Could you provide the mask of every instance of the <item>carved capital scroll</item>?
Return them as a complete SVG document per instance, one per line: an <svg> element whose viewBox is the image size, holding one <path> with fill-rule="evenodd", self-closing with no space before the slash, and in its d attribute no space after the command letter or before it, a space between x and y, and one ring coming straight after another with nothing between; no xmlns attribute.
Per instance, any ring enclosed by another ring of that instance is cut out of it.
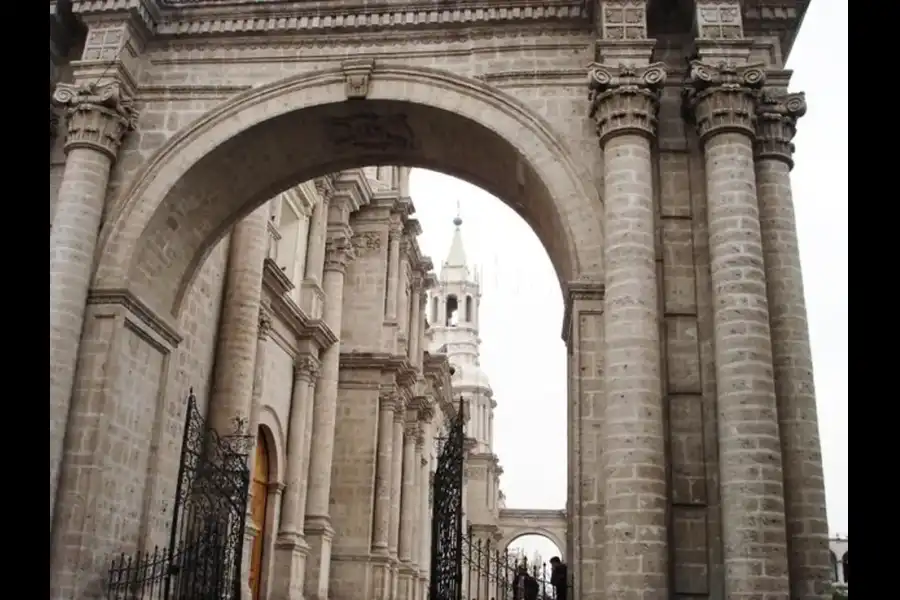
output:
<svg viewBox="0 0 900 600"><path fill-rule="evenodd" d="M258 318L258 337L260 340L264 340L268 338L272 330L273 324L272 317L268 309L260 307Z"/></svg>
<svg viewBox="0 0 900 600"><path fill-rule="evenodd" d="M343 272L355 256L353 246L349 237L341 235L341 236L330 237L326 240L325 251L325 270L338 271Z"/></svg>
<svg viewBox="0 0 900 600"><path fill-rule="evenodd" d="M755 148L757 159L779 160L785 162L789 167L793 168L793 159L794 147L792 140L796 132L796 124L798 119L806 114L807 106L804 93L775 94L768 91L764 91L757 106L756 113L757 120L756 127L757 135Z"/></svg>
<svg viewBox="0 0 900 600"><path fill-rule="evenodd" d="M701 140L720 133L735 132L751 136L755 135L755 109L759 92L766 80L764 68L758 65L747 65L739 66L723 63L712 65L695 60L690 62L690 70L684 93L685 108L695 124Z"/></svg>
<svg viewBox="0 0 900 600"><path fill-rule="evenodd" d="M305 355L298 358L295 363L294 370L294 375L296 380L304 381L308 383L312 383L318 378L320 366L320 362L316 359L309 355Z"/></svg>
<svg viewBox="0 0 900 600"><path fill-rule="evenodd" d="M125 93L117 82L106 83L58 84L53 95L53 101L66 108L67 132L64 149L67 153L76 148L91 148L108 156L111 160L115 160L125 134L135 128L137 115L132 99Z"/></svg>
<svg viewBox="0 0 900 600"><path fill-rule="evenodd" d="M613 135L630 134L654 136L656 132L657 115L661 90L666 80L665 64L659 63L638 67L620 65L615 67L594 63L589 69L590 107L590 115L595 121L601 145Z"/></svg>

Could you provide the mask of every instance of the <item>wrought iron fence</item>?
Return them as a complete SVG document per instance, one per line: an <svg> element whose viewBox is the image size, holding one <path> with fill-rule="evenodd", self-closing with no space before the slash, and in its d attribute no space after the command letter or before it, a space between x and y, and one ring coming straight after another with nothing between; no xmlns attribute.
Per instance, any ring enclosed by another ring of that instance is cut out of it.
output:
<svg viewBox="0 0 900 600"><path fill-rule="evenodd" d="M483 540L475 536L470 528L463 540L463 559L464 567L463 588L461 598L465 600L568 600L574 597L568 592L571 585L566 577L565 590L557 590L552 584L551 579L552 569L548 563L539 564L530 564L526 558L511 554L508 550L493 544L489 539Z"/></svg>
<svg viewBox="0 0 900 600"><path fill-rule="evenodd" d="M241 589L241 562L250 473L248 460L253 438L243 433L244 423L235 423L235 435L221 436L208 426L199 411L196 398L191 390L188 402L169 543L168 547L129 556L121 555L113 560L108 573L107 586L107 600L238 600Z"/></svg>

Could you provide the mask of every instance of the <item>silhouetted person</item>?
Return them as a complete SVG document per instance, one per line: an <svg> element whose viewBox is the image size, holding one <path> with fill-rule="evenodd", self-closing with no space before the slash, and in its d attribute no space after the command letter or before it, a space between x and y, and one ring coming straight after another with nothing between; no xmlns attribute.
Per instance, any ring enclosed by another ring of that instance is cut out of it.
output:
<svg viewBox="0 0 900 600"><path fill-rule="evenodd" d="M556 600L567 600L568 584L567 565L561 561L559 557L554 557L549 560L551 567L551 578L550 582L556 593Z"/></svg>
<svg viewBox="0 0 900 600"><path fill-rule="evenodd" d="M533 576L529 574L526 566L521 565L516 569L516 574L513 580L513 596L514 600L538 600L539 589L539 585L537 581Z"/></svg>

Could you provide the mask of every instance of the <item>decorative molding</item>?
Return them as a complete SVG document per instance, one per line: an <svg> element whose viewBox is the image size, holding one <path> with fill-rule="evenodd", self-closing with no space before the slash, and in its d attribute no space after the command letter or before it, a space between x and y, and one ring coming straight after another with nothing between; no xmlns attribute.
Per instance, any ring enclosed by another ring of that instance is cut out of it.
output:
<svg viewBox="0 0 900 600"><path fill-rule="evenodd" d="M690 69L683 94L685 117L693 121L701 141L719 133L736 132L751 136L755 135L755 116L757 97L766 80L766 75L763 65L735 65L722 62L715 66L695 59L690 64Z"/></svg>
<svg viewBox="0 0 900 600"><path fill-rule="evenodd" d="M643 40L647 38L647 17L646 10L647 0L605 0L601 2L601 39L618 41L631 40Z"/></svg>
<svg viewBox="0 0 900 600"><path fill-rule="evenodd" d="M738 40L744 37L740 2L736 0L698 0L695 5L695 20L697 38L705 40Z"/></svg>
<svg viewBox="0 0 900 600"><path fill-rule="evenodd" d="M351 242L353 247L356 258L360 258L381 250L382 245L381 234L373 231L367 231L358 233L352 236Z"/></svg>
<svg viewBox="0 0 900 600"><path fill-rule="evenodd" d="M461 6L442 6L424 2L406 4L402 6L359 4L355 6L335 1L317 3L315 7L304 11L303 5L275 0L261 0L250 5L227 0L162 0L166 20L155 29L162 35L216 35L281 32L307 33L416 30L455 27L485 27L497 24L540 24L558 22L587 23L588 10L583 0L548 0L536 5L517 0L507 0L502 3L481 1ZM91 4L100 5L104 0L94 0ZM122 3L128 0L109 0Z"/></svg>
<svg viewBox="0 0 900 600"><path fill-rule="evenodd" d="M413 130L408 124L406 115L401 113L384 115L373 112L362 112L348 116L329 118L324 123L326 139L330 140L335 151L368 152L408 151L414 150L417 146Z"/></svg>
<svg viewBox="0 0 900 600"><path fill-rule="evenodd" d="M566 300L564 312L561 337L568 346L570 339L571 329L575 303L579 301L584 302L591 302L603 304L605 300L605 286L603 283L587 281L576 281L567 283L565 291Z"/></svg>
<svg viewBox="0 0 900 600"><path fill-rule="evenodd" d="M78 84L58 83L53 95L53 101L66 108L67 133L64 148L67 153L75 148L90 148L106 155L112 160L116 159L122 141L126 133L136 127L137 113L132 99L124 91L118 82L108 82L102 83L86 82Z"/></svg>
<svg viewBox="0 0 900 600"><path fill-rule="evenodd" d="M129 289L91 289L88 295L87 305L105 305L122 307L132 315L151 332L160 338L172 350L179 345L183 338L178 332L176 327L150 308Z"/></svg>
<svg viewBox="0 0 900 600"><path fill-rule="evenodd" d="M796 133L797 120L806 114L807 108L805 94L801 92L797 93L777 94L764 89L757 106L756 115L757 119L755 151L757 160L779 160L785 162L791 169L793 165L793 155L795 147L792 141Z"/></svg>
<svg viewBox="0 0 900 600"><path fill-rule="evenodd" d="M370 82L370 78L375 66L375 59L354 59L342 62L341 67L345 80L345 91L347 99L365 99L369 92Z"/></svg>
<svg viewBox="0 0 900 600"><path fill-rule="evenodd" d="M308 354L304 354L295 360L294 369L294 376L296 380L301 380L310 383L315 382L319 375L320 361Z"/></svg>
<svg viewBox="0 0 900 600"><path fill-rule="evenodd" d="M258 316L258 328L257 335L260 340L266 340L269 336L272 330L273 324L271 312L265 306L260 306Z"/></svg>
<svg viewBox="0 0 900 600"><path fill-rule="evenodd" d="M353 245L349 236L341 235L336 236L329 236L325 245L325 260L324 269L343 272L351 261L355 258Z"/></svg>
<svg viewBox="0 0 900 600"><path fill-rule="evenodd" d="M655 137L660 94L666 80L665 63L659 62L647 66L637 67L621 65L614 67L593 63L589 69L590 107L589 115L595 120L597 134L602 145L613 135L634 134Z"/></svg>

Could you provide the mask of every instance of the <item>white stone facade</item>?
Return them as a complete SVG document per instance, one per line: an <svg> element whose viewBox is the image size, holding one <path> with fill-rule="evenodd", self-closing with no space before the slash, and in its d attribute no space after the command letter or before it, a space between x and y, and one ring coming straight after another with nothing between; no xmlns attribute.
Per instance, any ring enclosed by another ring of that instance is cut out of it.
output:
<svg viewBox="0 0 900 600"><path fill-rule="evenodd" d="M51 7L50 292L50 455L51 599L98 597L110 555L152 547L167 531L186 390L194 386L216 428L237 422L265 431L272 456L265 519L290 524L258 577L271 597L359 600L422 598L421 504L395 509L395 500L421 492L429 422L450 386L446 361L422 353L428 264L418 252L403 177L375 171L375 185L358 170L374 164L429 168L464 177L506 202L532 226L555 267L566 304L563 332L569 353L567 555L577 600L699 598L823 599L828 595L831 575L814 387L790 181L794 131L806 108L802 94L789 94L785 61L808 3L804 0L707 0L675 5L641 0L548 0L527 6L508 0L406 6L330 0L310 5L273 0L246 3L209 0L60 0ZM272 196L311 180L330 198L327 211L291 198L279 207L280 241L272 233ZM307 239L291 234L293 217L310 221ZM285 261L306 244L306 263Z"/></svg>

